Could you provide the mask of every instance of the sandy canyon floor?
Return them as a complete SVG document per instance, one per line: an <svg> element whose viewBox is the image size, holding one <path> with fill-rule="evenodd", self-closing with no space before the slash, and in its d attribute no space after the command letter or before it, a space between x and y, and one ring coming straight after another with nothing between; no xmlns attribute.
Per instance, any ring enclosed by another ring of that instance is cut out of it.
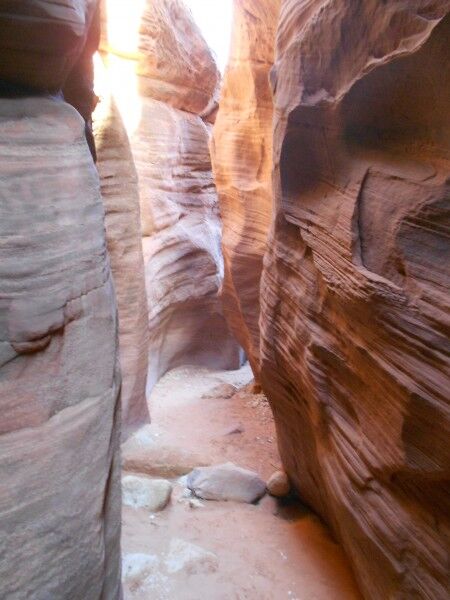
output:
<svg viewBox="0 0 450 600"><path fill-rule="evenodd" d="M217 372L191 367L178 368L167 374L158 384L149 398L152 424L140 431L131 443L149 455L145 471L126 459L134 453L124 452L125 467L139 476L170 480L173 486L171 501L163 511L151 513L148 509L124 506L122 542L125 600L356 600L360 597L344 554L318 519L297 501L282 501L266 496L256 505L198 500L188 497L182 473L199 464L218 464L230 461L242 467L256 471L265 481L280 466L274 425L270 409L264 396L252 394L247 386L251 379L251 370L246 366L237 372Z"/></svg>

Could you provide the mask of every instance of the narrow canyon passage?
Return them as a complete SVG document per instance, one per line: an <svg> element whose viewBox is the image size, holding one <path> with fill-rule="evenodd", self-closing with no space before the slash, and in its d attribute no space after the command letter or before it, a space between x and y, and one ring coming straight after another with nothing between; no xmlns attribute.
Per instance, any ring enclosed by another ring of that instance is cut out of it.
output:
<svg viewBox="0 0 450 600"><path fill-rule="evenodd" d="M153 390L148 403L152 421L123 445L124 481L122 542L125 600L275 600L355 600L360 599L349 565L340 546L333 541L327 528L296 499L278 500L268 494L255 504L196 499L187 487L187 477L182 475L201 465L218 465L229 462L257 473L266 481L281 465L277 450L275 429L270 408L264 395L252 393L252 372L248 365L237 371L216 371L195 367L180 367L166 374ZM137 495L135 486L129 487L129 475L154 484L154 495ZM161 498L161 480L170 481L173 488L167 506Z"/></svg>
<svg viewBox="0 0 450 600"><path fill-rule="evenodd" d="M0 0L0 600L141 600L448 600L450 587L450 327L450 0Z"/></svg>

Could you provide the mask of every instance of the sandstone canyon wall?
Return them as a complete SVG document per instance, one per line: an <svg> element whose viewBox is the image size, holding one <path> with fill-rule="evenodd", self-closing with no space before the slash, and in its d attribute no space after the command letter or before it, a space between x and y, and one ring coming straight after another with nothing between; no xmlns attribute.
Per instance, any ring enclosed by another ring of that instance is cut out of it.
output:
<svg viewBox="0 0 450 600"><path fill-rule="evenodd" d="M229 63L225 74L213 139L211 146L215 179L219 195L223 230L222 244L225 268L225 274L222 298L225 315L230 328L247 353L257 382L259 378L259 291L263 260L272 210L272 119L273 105L268 73L273 63L275 37L279 8L279 0L235 0L232 42Z"/></svg>
<svg viewBox="0 0 450 600"><path fill-rule="evenodd" d="M229 332L223 315L219 296L223 275L223 261L220 248L221 230L217 197L212 175L208 146L210 131L208 120L216 108L219 76L214 60L189 12L181 0L147 0L135 23L139 31L134 48L124 47L130 42L115 34L111 20L121 9L119 1L110 0L105 6L104 14L105 30L108 34L102 45L105 63L111 76L119 82L113 90L125 121L129 121L128 132L139 181L144 259L148 302L150 339L148 389L169 369L187 362L206 366L226 368L239 367L242 352ZM138 90L132 106L121 100L124 73Z"/></svg>
<svg viewBox="0 0 450 600"><path fill-rule="evenodd" d="M96 64L96 79L102 81L101 99L93 116L97 163L100 178L102 199L105 207L105 221L107 245L118 303L119 327L119 348L122 377L121 402L122 406L122 439L147 422L149 418L146 396L146 385L148 366L148 350L149 336L147 299L145 285L144 265L141 240L141 225L139 195L136 170L132 156L128 138L120 113L107 87L106 76L101 64Z"/></svg>
<svg viewBox="0 0 450 600"><path fill-rule="evenodd" d="M274 173L275 209L262 280L261 354L263 387L270 399L276 419L281 453L286 469L304 499L330 523L347 550L366 598L373 600L417 598L447 599L449 587L449 359L448 329L449 301L450 45L450 3L444 0L368 1L282 1L273 81L275 97Z"/></svg>
<svg viewBox="0 0 450 600"><path fill-rule="evenodd" d="M54 96L62 86L85 42L95 3L78 0L46 2L0 2L0 446L0 576L1 596L10 600L69 598L76 600L115 600L120 598L120 501L118 448L120 423L115 299L104 237L104 224L98 177L85 137L85 125L80 115L60 98Z"/></svg>

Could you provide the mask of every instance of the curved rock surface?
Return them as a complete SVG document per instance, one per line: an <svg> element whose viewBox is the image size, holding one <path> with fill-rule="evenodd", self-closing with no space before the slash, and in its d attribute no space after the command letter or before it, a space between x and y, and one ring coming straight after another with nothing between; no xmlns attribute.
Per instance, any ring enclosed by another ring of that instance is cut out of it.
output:
<svg viewBox="0 0 450 600"><path fill-rule="evenodd" d="M123 378L121 392L122 414L122 438L125 438L136 429L149 421L149 417L146 396L146 385L148 365L148 345L149 341L148 312L141 238L140 204L136 170L132 156L127 134L117 107L107 89L103 89L102 99L94 114L94 130L97 153L97 167L100 175L101 191L106 213L105 220L107 245L111 263L118 304L120 357ZM98 73L98 77L104 78L105 74ZM101 69L101 65L97 65L96 70Z"/></svg>
<svg viewBox="0 0 450 600"><path fill-rule="evenodd" d="M135 72L139 77L138 86L141 96L148 97L167 103L175 108L207 117L217 106L220 75L210 50L183 0L142 0L132 8L124 4L122 0L103 0L103 36L102 49L107 53L135 61ZM126 36L122 35L124 22L134 19L135 31Z"/></svg>
<svg viewBox="0 0 450 600"><path fill-rule="evenodd" d="M261 272L272 208L272 189L271 182L272 160L272 121L273 105L268 73L273 63L275 36L280 0L240 0L235 2L232 44L229 64L225 74L218 113L211 146L215 179L219 196L223 230L222 244L225 268L224 284L222 293L224 313L231 330L247 353L257 382L259 378L259 293Z"/></svg>
<svg viewBox="0 0 450 600"><path fill-rule="evenodd" d="M2 0L0 7L0 82L2 81L45 91L56 92L61 89L85 44L89 28L97 6L97 0Z"/></svg>
<svg viewBox="0 0 450 600"><path fill-rule="evenodd" d="M105 243L103 213L98 178L84 135L84 123L76 111L65 103L43 97L0 100L0 380L0 576L2 597L12 600L35 598L72 598L76 600L120 599L120 494L118 448L120 428L118 402L120 383L117 356L115 301Z"/></svg>
<svg viewBox="0 0 450 600"><path fill-rule="evenodd" d="M108 40L103 40L104 59L111 76L119 81L114 90L125 121L129 123L128 132L139 181L145 272L148 302L150 337L148 390L170 368L187 363L220 368L239 368L242 358L241 350L229 331L222 310L220 294L223 278L223 260L221 252L221 228L217 195L214 184L208 147L210 129L205 119L215 101L218 78L217 68L209 50L184 3L177 0L147 0L136 22L140 26L138 39L127 47L126 42L107 22ZM124 78L139 91L139 96L122 103L121 97ZM110 0L103 14L103 21L122 9L120 3ZM137 113L137 118L129 119L128 109Z"/></svg>
<svg viewBox="0 0 450 600"><path fill-rule="evenodd" d="M241 352L236 342L229 332L223 315L219 294L223 276L223 261L220 248L221 232L216 191L213 183L208 145L209 136L207 127L200 117L183 112L146 97L143 101L143 116L139 130L131 140L140 181L143 231L143 246L149 310L150 344L150 358L149 383L150 387L168 370L187 362L215 368L239 368L241 361Z"/></svg>
<svg viewBox="0 0 450 600"><path fill-rule="evenodd" d="M450 93L449 66L450 2L441 0L401 2L299 1L283 0L273 81L275 92L275 214L262 281L262 381L275 413L282 457L290 478L302 495L333 526L348 553L366 598L384 600L388 598L445 598L448 592L448 541L449 537L448 484L450 474L448 317L449 311L449 117Z"/></svg>

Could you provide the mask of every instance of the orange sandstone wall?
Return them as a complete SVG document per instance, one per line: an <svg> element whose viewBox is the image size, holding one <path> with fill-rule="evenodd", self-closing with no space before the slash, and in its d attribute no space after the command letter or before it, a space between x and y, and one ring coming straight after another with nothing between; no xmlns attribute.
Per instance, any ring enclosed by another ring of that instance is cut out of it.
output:
<svg viewBox="0 0 450 600"><path fill-rule="evenodd" d="M281 10L273 81L275 96L274 175L275 205L261 288L262 382L274 411L284 465L303 498L331 524L348 553L366 598L376 600L416 598L442 600L448 595L449 506L448 489L450 475L449 432L449 356L448 331L450 263L449 242L450 26L450 3L444 0L368 1L283 0Z"/></svg>
<svg viewBox="0 0 450 600"><path fill-rule="evenodd" d="M229 326L247 353L255 376L259 381L259 286L266 243L272 208L272 94L269 81L269 72L273 62L274 45L279 6L279 0L235 0L231 56L225 75L211 147L215 180L218 191L223 228L222 248L224 257L225 275L222 296L224 311Z"/></svg>

